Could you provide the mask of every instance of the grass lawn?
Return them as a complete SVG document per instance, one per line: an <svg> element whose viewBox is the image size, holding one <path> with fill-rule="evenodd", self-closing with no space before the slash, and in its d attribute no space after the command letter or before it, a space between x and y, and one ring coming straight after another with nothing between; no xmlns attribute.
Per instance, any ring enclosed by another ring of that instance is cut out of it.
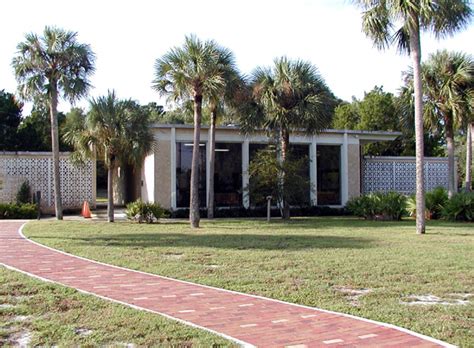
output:
<svg viewBox="0 0 474 348"><path fill-rule="evenodd" d="M339 217L335 218L300 218L287 222L276 221L268 224L262 220L228 219L202 222L202 229L191 231L186 222L174 222L151 225L141 225L129 223L65 222L48 221L30 222L25 229L26 235L37 241L68 252L101 261L130 268L219 287L266 296L301 304L339 311L394 324L462 346L473 346L474 298L467 294L474 294L474 224L429 222L426 236L415 235L414 221L392 222L368 221ZM409 305L402 302L412 302L411 295L435 295L452 304L459 300L469 300L467 305Z"/></svg>
<svg viewBox="0 0 474 348"><path fill-rule="evenodd" d="M140 311L99 299L93 296L83 294L71 289L37 280L17 272L8 270L0 266L0 346L55 346L66 347L77 346L90 347L94 346L125 347L132 343L139 346L171 346L175 347L204 346L230 346L229 342L204 331L195 329L157 315Z"/></svg>

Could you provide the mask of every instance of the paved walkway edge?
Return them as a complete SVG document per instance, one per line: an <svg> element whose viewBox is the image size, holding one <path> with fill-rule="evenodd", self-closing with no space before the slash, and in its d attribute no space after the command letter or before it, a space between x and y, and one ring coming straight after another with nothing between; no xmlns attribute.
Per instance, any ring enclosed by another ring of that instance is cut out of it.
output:
<svg viewBox="0 0 474 348"><path fill-rule="evenodd" d="M24 223L20 228L18 232L22 238L32 243L44 248L72 257L87 261L93 263L119 269L167 279L187 284L226 292L245 296L299 307L316 311L338 315L370 323L397 330L439 345L449 348L455 348L456 346L440 340L394 325L343 313L297 304L256 295L248 294L230 290L199 284L155 274L144 272L89 259L49 247L26 237L23 232L23 228L28 223ZM213 330L163 313L138 306L129 303L116 300L90 292L74 288L79 292L95 296L99 298L121 304L132 308L149 312L161 315L165 317L192 327L202 329L232 341L246 347L256 347L253 345L222 333ZM15 268L2 263L1 264L7 268L13 270L23 273L46 282L53 283L68 287L70 286L35 275Z"/></svg>

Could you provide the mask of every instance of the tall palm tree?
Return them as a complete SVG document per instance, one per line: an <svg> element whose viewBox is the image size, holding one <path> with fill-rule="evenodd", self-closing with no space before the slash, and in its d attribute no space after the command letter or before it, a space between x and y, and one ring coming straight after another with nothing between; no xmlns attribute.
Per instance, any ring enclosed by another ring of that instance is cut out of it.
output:
<svg viewBox="0 0 474 348"><path fill-rule="evenodd" d="M397 46L400 52L408 53L412 60L414 82L416 159L416 233L425 234L425 227L424 174L423 109L421 72L421 44L420 35L423 30L430 31L438 37L443 37L451 34L462 28L469 22L472 11L468 0L352 0L363 10L362 19L363 32L372 39L376 47L383 49L393 44Z"/></svg>
<svg viewBox="0 0 474 348"><path fill-rule="evenodd" d="M52 146L53 167L54 175L55 207L56 219L61 220L63 216L60 188L59 147L57 111L58 99L62 97L73 103L87 94L90 87L89 77L95 70L94 65L95 57L89 45L78 43L76 33L53 27L45 27L43 36L39 37L33 33L26 34L24 41L17 45L17 54L13 59L12 64L18 84L19 95L26 100L42 100L48 102L50 111Z"/></svg>
<svg viewBox="0 0 474 348"><path fill-rule="evenodd" d="M455 154L454 133L456 128L460 128L464 125L468 123L470 116L470 111L472 100L472 89L474 78L474 60L467 55L460 52L450 52L443 50L429 56L428 60L422 64L421 69L423 88L423 95L425 102L424 117L426 122L435 127L442 123L446 140L448 159L448 194L451 198L456 191L455 182Z"/></svg>
<svg viewBox="0 0 474 348"><path fill-rule="evenodd" d="M144 157L152 149L153 139L149 126L151 122L147 113L141 112L139 106L131 100L119 100L113 91L109 91L107 96L103 96L90 101L90 110L84 120L78 117L66 121L66 131L64 136L65 142L75 146L74 159L81 161L86 158L102 157L108 170L108 181L107 185L108 197L108 222L114 222L113 180L114 172L120 164L131 164L136 166L141 165Z"/></svg>
<svg viewBox="0 0 474 348"><path fill-rule="evenodd" d="M200 220L199 209L199 194L198 190L199 176L199 150L203 97L208 97L219 94L218 91L225 87L226 83L223 70L220 65L221 54L223 50L218 44L211 40L203 42L194 36L187 36L183 46L173 48L161 58L156 60L155 67L155 78L153 82L153 88L163 95L175 100L192 100L194 112L194 132L190 188L190 223L192 228L198 228Z"/></svg>
<svg viewBox="0 0 474 348"><path fill-rule="evenodd" d="M273 68L258 68L253 72L251 80L253 99L262 111L252 114L243 114L241 120L241 127L244 132L249 132L261 127L272 133L276 133L279 140L281 161L283 166L288 157L289 147L289 137L292 130L303 130L310 134L325 129L331 125L335 100L333 95L320 75L316 67L307 62L299 60L293 61L283 57L275 59ZM287 220L290 216L289 201L283 198L283 218ZM284 173L282 173L280 183L285 188L285 180Z"/></svg>

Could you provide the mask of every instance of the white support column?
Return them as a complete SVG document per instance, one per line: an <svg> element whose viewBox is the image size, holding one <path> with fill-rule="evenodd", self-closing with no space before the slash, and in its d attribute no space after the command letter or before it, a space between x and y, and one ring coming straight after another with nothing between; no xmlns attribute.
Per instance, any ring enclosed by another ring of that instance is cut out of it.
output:
<svg viewBox="0 0 474 348"><path fill-rule="evenodd" d="M176 186L176 129L174 126L172 129L171 127L170 147L171 151L170 152L170 162L171 178L170 183L171 181L171 207L174 211L177 207Z"/></svg>
<svg viewBox="0 0 474 348"><path fill-rule="evenodd" d="M349 184L348 175L348 135L346 131L343 136L343 143L341 149L341 205L345 206L348 200L348 188Z"/></svg>
<svg viewBox="0 0 474 348"><path fill-rule="evenodd" d="M242 144L242 184L243 200L243 204L244 208L248 209L250 206L250 202L248 189L249 181L249 175L248 171L249 167L249 140L247 139L246 138Z"/></svg>
<svg viewBox="0 0 474 348"><path fill-rule="evenodd" d="M317 148L316 137L314 134L312 137L312 141L310 145L310 149L309 153L310 157L310 188L311 186L310 197L311 205L316 206L317 204Z"/></svg>

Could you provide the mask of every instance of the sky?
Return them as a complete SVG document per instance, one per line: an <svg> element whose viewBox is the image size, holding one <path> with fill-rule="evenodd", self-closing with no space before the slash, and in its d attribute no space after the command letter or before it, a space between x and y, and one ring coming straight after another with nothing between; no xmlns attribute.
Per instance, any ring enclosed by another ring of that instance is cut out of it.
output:
<svg viewBox="0 0 474 348"><path fill-rule="evenodd" d="M107 90L114 89L120 98L130 98L145 104L150 102L167 103L151 87L154 76L154 62L173 47L182 46L185 35L194 34L201 39L212 39L233 51L240 71L248 75L258 66L271 66L274 58L282 56L309 61L317 67L328 85L336 96L349 102L352 97L361 98L376 85L383 86L386 91L396 93L402 83L401 74L410 64L409 57L400 55L393 49L382 51L377 50L361 31L361 12L347 0L242 0L238 1L216 0L174 0L170 1L154 0L94 0L71 1L67 0L15 0L2 3L2 19L0 23L0 89L15 93L17 85L11 65L18 43L23 41L26 33L33 32L40 34L46 25L78 32L78 42L90 44L96 55L96 71L91 80L93 87L88 97L96 97L107 94ZM438 41L427 33L422 36L423 60L438 49L462 51L474 56L474 24L451 38ZM60 104L60 111L67 112L71 106L63 100ZM88 102L85 98L76 105L87 109ZM25 115L32 106L27 104L24 110Z"/></svg>

